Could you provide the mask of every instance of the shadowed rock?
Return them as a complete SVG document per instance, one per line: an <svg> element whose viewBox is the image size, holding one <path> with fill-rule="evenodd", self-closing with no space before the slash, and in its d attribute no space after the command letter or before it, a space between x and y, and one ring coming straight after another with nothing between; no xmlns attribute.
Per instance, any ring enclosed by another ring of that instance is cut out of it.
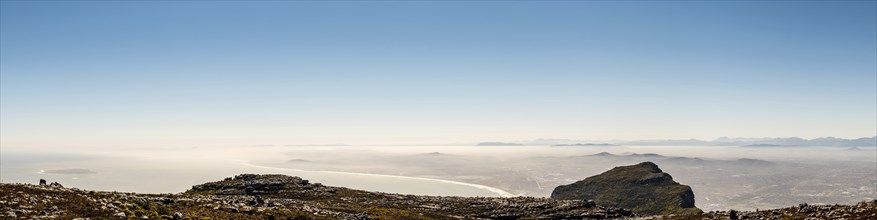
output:
<svg viewBox="0 0 877 220"><path fill-rule="evenodd" d="M598 175L567 185L558 186L552 193L551 198L555 199L582 200L593 200L599 204L604 204L633 210L638 215L676 214L692 214L703 212L695 206L694 195L690 187L675 182L669 174L665 173L655 164L651 162L645 162L635 165L617 167Z"/></svg>

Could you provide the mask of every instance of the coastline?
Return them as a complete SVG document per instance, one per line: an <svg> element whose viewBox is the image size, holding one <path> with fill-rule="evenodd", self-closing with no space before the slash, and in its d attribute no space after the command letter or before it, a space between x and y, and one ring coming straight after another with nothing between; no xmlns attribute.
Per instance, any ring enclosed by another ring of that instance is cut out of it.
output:
<svg viewBox="0 0 877 220"><path fill-rule="evenodd" d="M388 178L394 178L412 180L430 181L451 184L470 187L489 191L498 195L498 197L513 197L520 196L498 188L470 183L449 180L418 177L403 176L383 174L362 173L339 171L317 171L305 170L290 168L275 167L253 164L246 161L239 161L238 163L242 165L252 167L264 169L283 170L289 171L304 172L329 173L334 174L353 175Z"/></svg>

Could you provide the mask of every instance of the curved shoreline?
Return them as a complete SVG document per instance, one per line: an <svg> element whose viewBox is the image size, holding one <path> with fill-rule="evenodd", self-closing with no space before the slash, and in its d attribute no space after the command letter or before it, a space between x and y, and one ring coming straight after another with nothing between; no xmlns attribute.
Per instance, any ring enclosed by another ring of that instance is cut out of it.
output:
<svg viewBox="0 0 877 220"><path fill-rule="evenodd" d="M385 177L405 179L419 180L432 181L451 184L466 186L490 191L497 194L501 197L514 197L519 195L513 194L501 189L496 188L482 185L449 180L418 177L403 176L382 174L360 173L353 172L335 171L312 171L289 168L275 167L251 164L251 163L244 161L238 161L242 165L259 168L270 169L285 170L296 171L328 173L340 174L353 175L370 176L377 177Z"/></svg>

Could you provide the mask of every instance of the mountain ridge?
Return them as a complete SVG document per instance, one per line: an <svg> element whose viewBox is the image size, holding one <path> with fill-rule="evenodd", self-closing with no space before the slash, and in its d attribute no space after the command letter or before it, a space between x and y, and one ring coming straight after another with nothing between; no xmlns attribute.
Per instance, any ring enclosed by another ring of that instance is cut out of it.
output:
<svg viewBox="0 0 877 220"><path fill-rule="evenodd" d="M588 143L604 143L608 145L649 146L752 146L757 147L762 144L764 147L775 146L794 146L805 147L814 146L837 147L877 147L877 135L870 137L865 137L850 139L838 138L829 136L810 139L795 137L778 137L748 138L738 137L734 138L726 137L720 137L712 140L690 139L668 139L646 140L584 140L562 139L551 139L543 138L531 140L525 140L510 142L504 142L507 146L524 145L577 146L596 146Z"/></svg>

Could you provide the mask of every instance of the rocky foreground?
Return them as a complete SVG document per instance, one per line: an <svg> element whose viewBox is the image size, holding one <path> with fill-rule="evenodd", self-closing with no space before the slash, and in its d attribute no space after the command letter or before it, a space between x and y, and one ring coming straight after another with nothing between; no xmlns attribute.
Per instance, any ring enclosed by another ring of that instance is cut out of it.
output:
<svg viewBox="0 0 877 220"><path fill-rule="evenodd" d="M327 186L291 176L242 174L225 180L197 185L187 192L176 194L145 194L91 191L64 187L59 184L0 184L0 218L5 219L237 219L617 219L622 218L645 219L877 219L877 200L851 205L801 205L789 208L751 212L726 211L681 215L639 216L625 209L600 206L592 201L524 197L506 198L418 196L372 192Z"/></svg>
<svg viewBox="0 0 877 220"><path fill-rule="evenodd" d="M634 215L628 210L598 206L593 201L571 200L555 200L544 198L521 197L509 198L417 196L372 192L327 186L292 176L243 174L220 181L193 186L191 190L178 194L144 194L88 191L56 185L0 184L0 215L5 218L58 218L67 219L86 218L97 219L120 218L163 219L519 219L523 218L564 219L596 219L629 217Z"/></svg>

